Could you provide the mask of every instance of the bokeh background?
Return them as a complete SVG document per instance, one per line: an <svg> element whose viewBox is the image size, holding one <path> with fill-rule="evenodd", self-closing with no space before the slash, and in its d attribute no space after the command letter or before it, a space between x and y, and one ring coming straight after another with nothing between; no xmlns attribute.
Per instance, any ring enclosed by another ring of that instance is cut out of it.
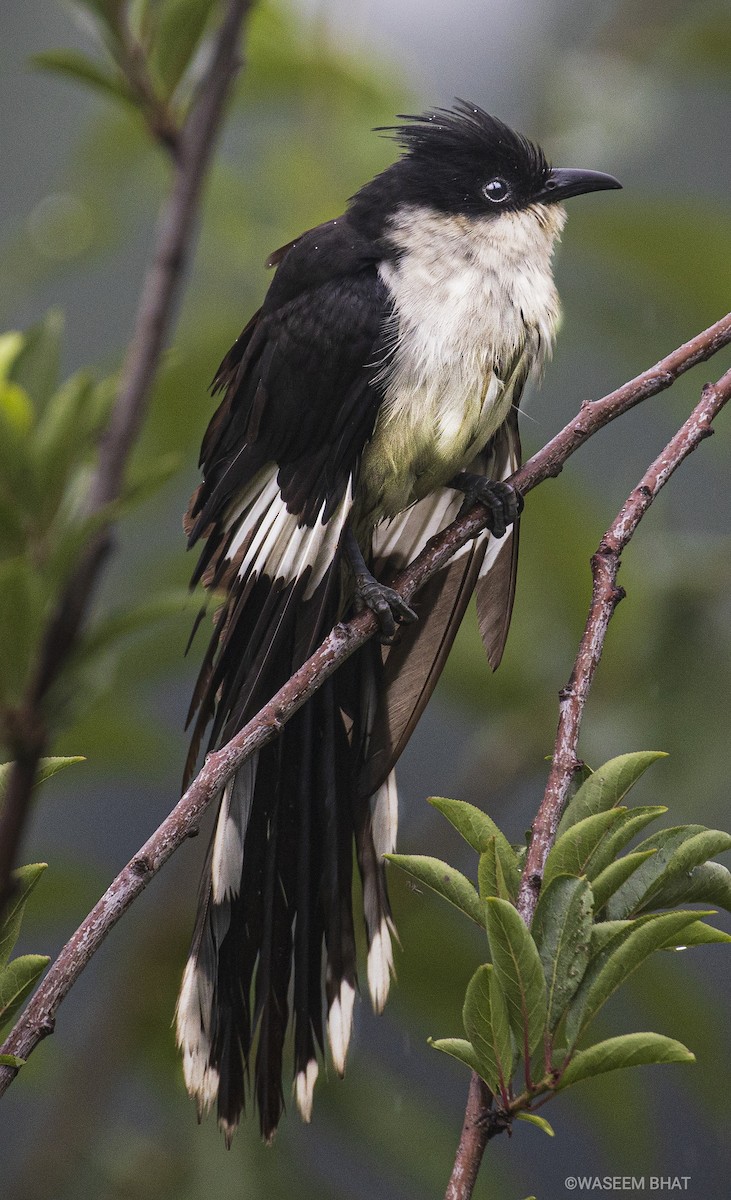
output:
<svg viewBox="0 0 731 1200"><path fill-rule="evenodd" d="M341 211L346 197L394 155L393 145L368 131L401 113L467 96L542 142L555 164L611 170L626 190L573 200L557 268L566 321L544 386L527 400L522 437L529 453L549 438L581 404L629 378L727 311L731 279L730 138L731 10L718 0L355 0L302 0L297 4L258 3L249 27L246 63L206 195L198 248L135 463L137 471L172 455L170 482L125 522L99 607L111 611L184 585L193 563L185 554L179 516L196 481L197 448L212 406L206 389L214 368L264 293L266 254L296 233ZM347 1079L319 1085L311 1128L290 1112L271 1150L248 1122L228 1154L212 1120L199 1127L182 1085L170 1024L193 915L206 831L177 854L113 933L60 1011L56 1036L40 1046L3 1102L3 1195L14 1200L281 1197L409 1200L442 1194L459 1134L467 1082L465 1069L428 1049L426 1037L459 1034L463 989L481 955L479 934L436 898L391 879L401 943L392 1000L378 1020L359 1002ZM557 717L557 692L568 676L590 595L589 556L626 494L691 406L703 381L729 366L728 352L598 436L526 503L516 612L504 662L492 678L469 618L436 696L402 762L400 850L438 854L470 871L462 844L424 799L431 794L454 795L486 807L514 841L521 839L539 802ZM63 371L91 365L101 374L117 367L128 336L168 167L135 118L91 92L29 68L29 55L60 45L89 50L89 34L52 0L5 0L0 18L0 325L26 328L54 307L64 315ZM671 754L640 783L637 802L670 804L669 820L729 826L731 634L730 424L722 417L719 430L664 491L626 554L621 577L629 597L617 612L584 725L581 753L595 767L615 753L660 748ZM475 1194L481 1200L560 1199L568 1174L692 1176L687 1193L710 1200L728 1195L728 972L722 947L656 956L606 1009L596 1036L648 1028L679 1037L698 1054L696 1067L643 1068L585 1084L549 1107L555 1141L525 1125L491 1144ZM25 918L25 948L53 954L176 799L184 750L183 717L203 640L182 658L195 605L181 604L166 619L131 637L68 696L56 751L88 758L41 791L22 860L50 862Z"/></svg>

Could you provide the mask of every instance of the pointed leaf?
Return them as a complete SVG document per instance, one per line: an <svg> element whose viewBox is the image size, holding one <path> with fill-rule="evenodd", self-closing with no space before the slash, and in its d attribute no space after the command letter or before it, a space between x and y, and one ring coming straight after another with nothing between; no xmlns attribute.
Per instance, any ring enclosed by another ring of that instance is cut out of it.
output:
<svg viewBox="0 0 731 1200"><path fill-rule="evenodd" d="M46 863L25 865L12 872L12 878L14 885L11 897L0 922L0 967L4 967L8 961L19 935L25 904L43 872L47 867Z"/></svg>
<svg viewBox="0 0 731 1200"><path fill-rule="evenodd" d="M26 1060L18 1056L10 1054L0 1054L0 1066L5 1066L18 1069L25 1065Z"/></svg>
<svg viewBox="0 0 731 1200"><path fill-rule="evenodd" d="M555 1132L553 1128L547 1120L529 1112L521 1111L516 1114L516 1119L529 1123L535 1126L551 1137L555 1137Z"/></svg>
<svg viewBox="0 0 731 1200"><path fill-rule="evenodd" d="M436 1039L428 1038L428 1044L438 1050L451 1056L461 1062L474 1072L480 1075L480 1064L475 1050L470 1041L459 1038L452 1038Z"/></svg>
<svg viewBox="0 0 731 1200"><path fill-rule="evenodd" d="M676 1040L654 1033L634 1033L611 1038L596 1044L576 1054L565 1069L556 1090L568 1087L584 1079L591 1078L610 1071L640 1065L679 1062L695 1062L695 1057L686 1047Z"/></svg>
<svg viewBox="0 0 731 1200"><path fill-rule="evenodd" d="M484 927L484 910L476 890L469 880L454 868L438 859L429 856L413 855L387 854L386 859L427 886L463 912L482 928Z"/></svg>
<svg viewBox="0 0 731 1200"><path fill-rule="evenodd" d="M643 919L616 933L590 961L581 984L569 1008L566 1023L566 1034L569 1045L574 1045L583 1031L610 997L653 951L661 948L667 941L704 914L696 912L676 912Z"/></svg>
<svg viewBox="0 0 731 1200"><path fill-rule="evenodd" d="M589 960L592 919L592 889L586 879L562 874L555 877L541 894L531 930L539 952L547 984L548 1026L550 1031L555 1030L567 1005L579 987Z"/></svg>
<svg viewBox="0 0 731 1200"><path fill-rule="evenodd" d="M167 99L171 96L189 64L202 37L215 0L167 0L161 12L154 45L149 58L151 72L159 84L163 97Z"/></svg>
<svg viewBox="0 0 731 1200"><path fill-rule="evenodd" d="M32 990L50 960L47 956L35 955L25 955L12 961L0 971L0 1028L9 1023Z"/></svg>
<svg viewBox="0 0 731 1200"><path fill-rule="evenodd" d="M547 886L553 878L561 874L568 874L578 876L586 873L587 863L608 830L619 821L627 810L621 809L613 809L589 816L574 824L563 834L559 837L549 853L545 866L543 885Z"/></svg>
<svg viewBox="0 0 731 1200"><path fill-rule="evenodd" d="M694 868L687 876L675 879L671 882L664 884L652 894L651 903L654 908L672 908L679 904L697 903L712 904L731 912L731 872L722 864L715 862L708 862Z"/></svg>
<svg viewBox="0 0 731 1200"><path fill-rule="evenodd" d="M37 68L65 76L103 93L116 101L135 106L136 100L125 79L119 72L113 69L105 69L92 59L77 51L70 49L58 49L41 52L33 55L29 61Z"/></svg>
<svg viewBox="0 0 731 1200"><path fill-rule="evenodd" d="M600 873L616 859L619 854L641 830L668 811L666 806L642 806L625 810L619 821L611 827L599 843L587 865L587 875L593 882ZM645 842L645 848L649 847L654 838Z"/></svg>
<svg viewBox="0 0 731 1200"><path fill-rule="evenodd" d="M54 308L49 310L41 321L27 330L22 336L22 345L9 368L8 378L25 390L39 410L43 410L50 397L58 385L60 365L61 339L64 323L62 311Z"/></svg>
<svg viewBox="0 0 731 1200"><path fill-rule="evenodd" d="M731 943L731 935L725 932L707 924L703 921L696 921L669 940L662 948L669 950L680 951L693 946L705 944Z"/></svg>
<svg viewBox="0 0 731 1200"><path fill-rule="evenodd" d="M51 778L61 771L72 765L85 761L84 756L56 756L41 759L40 762L35 784L37 786Z"/></svg>
<svg viewBox="0 0 731 1200"><path fill-rule="evenodd" d="M611 897L641 865L647 859L656 853L655 848L629 854L622 857L609 864L594 880L592 886L596 910L600 911Z"/></svg>
<svg viewBox="0 0 731 1200"><path fill-rule="evenodd" d="M43 600L41 584L28 559L22 556L0 561L0 697L9 708L20 700L32 663L35 649L42 632Z"/></svg>
<svg viewBox="0 0 731 1200"><path fill-rule="evenodd" d="M510 1024L516 1036L519 1050L527 1043L530 1054L541 1040L546 1026L547 1012L546 986L542 963L535 943L521 916L510 902L494 897L486 900L487 912L486 923L492 958L498 980L506 1000Z"/></svg>
<svg viewBox="0 0 731 1200"><path fill-rule="evenodd" d="M573 825L591 815L608 810L620 804L631 788L652 763L667 756L664 752L636 752L619 756L610 760L588 777L576 793L567 807L559 826L559 836Z"/></svg>
<svg viewBox="0 0 731 1200"><path fill-rule="evenodd" d="M512 1072L512 1046L507 1008L497 975L491 964L478 967L468 986L463 1009L463 1021L466 1034L475 1052L478 1063L477 1071L495 1095L509 1083Z"/></svg>
<svg viewBox="0 0 731 1200"><path fill-rule="evenodd" d="M651 903L653 894L658 890L666 871L670 871L668 882L680 877L709 857L715 845L725 848L731 841L726 835L721 834L716 838L697 837L717 831L709 831L699 825L689 825L660 830L634 848L637 853L654 847L657 853L646 860L611 898L607 906L607 916L612 919L622 919L632 915ZM689 842L689 849L679 862L688 864L677 869L671 865L676 859L676 853Z"/></svg>
<svg viewBox="0 0 731 1200"><path fill-rule="evenodd" d="M504 899L511 899L510 894L506 884L500 860L496 848L496 840L493 836L489 841L487 850L480 857L478 868L478 886L481 899L485 899L490 896L497 896Z"/></svg>
<svg viewBox="0 0 731 1200"><path fill-rule="evenodd" d="M512 897L516 897L520 883L520 871L515 851L499 828L485 812L466 802L439 797L430 797L428 802L445 816L464 839L479 854L484 853L491 838L495 839L496 850L499 857L506 884Z"/></svg>

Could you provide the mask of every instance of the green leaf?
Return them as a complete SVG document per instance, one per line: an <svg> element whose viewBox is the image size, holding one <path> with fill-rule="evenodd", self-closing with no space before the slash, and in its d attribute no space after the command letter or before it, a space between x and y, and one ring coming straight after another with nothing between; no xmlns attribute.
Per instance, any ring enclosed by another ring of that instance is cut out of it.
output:
<svg viewBox="0 0 731 1200"><path fill-rule="evenodd" d="M551 1137L555 1137L555 1132L553 1128L547 1120L530 1112L523 1111L516 1113L516 1119L529 1123L535 1126Z"/></svg>
<svg viewBox="0 0 731 1200"><path fill-rule="evenodd" d="M731 912L731 872L722 864L715 862L708 862L694 868L686 877L676 878L660 887L652 896L652 907L657 908L671 908L679 904L696 903L712 904Z"/></svg>
<svg viewBox="0 0 731 1200"><path fill-rule="evenodd" d="M478 1064L477 1071L494 1094L500 1094L511 1080L513 1055L507 1007L497 974L491 964L478 967L467 988L463 1010L463 1021L466 1034L475 1052Z"/></svg>
<svg viewBox="0 0 731 1200"><path fill-rule="evenodd" d="M47 866L46 862L24 866L12 872L13 888L12 896L6 909L3 913L0 925L0 968L7 964L18 938L26 902Z"/></svg>
<svg viewBox="0 0 731 1200"><path fill-rule="evenodd" d="M72 469L88 457L90 449L90 432L85 414L93 404L94 382L88 372L80 372L69 380L51 397L39 422L33 440L32 451L40 499L39 509L42 521L48 522L56 511L71 477Z"/></svg>
<svg viewBox="0 0 731 1200"><path fill-rule="evenodd" d="M578 790L568 805L559 825L559 837L572 826L589 816L606 811L620 804L632 787L653 762L668 756L663 752L636 752L619 756L610 760L591 774Z"/></svg>
<svg viewBox="0 0 731 1200"><path fill-rule="evenodd" d="M516 853L503 833L491 818L481 810L466 802L440 797L429 797L428 802L445 816L464 839L479 855L487 850L490 839L494 839L506 884L512 897L517 897L520 881L520 873Z"/></svg>
<svg viewBox="0 0 731 1200"><path fill-rule="evenodd" d="M70 757L49 757L40 759L38 771L34 788L68 766L86 760L81 756ZM4 799L5 792L12 768L12 762L0 763L0 808Z"/></svg>
<svg viewBox="0 0 731 1200"><path fill-rule="evenodd" d="M9 1023L32 990L50 960L47 956L35 955L30 954L16 958L0 971L0 1029Z"/></svg>
<svg viewBox="0 0 731 1200"><path fill-rule="evenodd" d="M611 897L641 865L647 859L656 853L655 848L633 853L624 856L611 863L597 875L592 884L596 910L600 911Z"/></svg>
<svg viewBox="0 0 731 1200"><path fill-rule="evenodd" d="M487 850L480 856L478 867L478 886L481 899L485 899L490 896L497 896L504 899L511 899L504 876L499 856L496 847L496 840L493 836L489 841Z"/></svg>
<svg viewBox="0 0 731 1200"><path fill-rule="evenodd" d="M610 809L584 818L573 825L559 837L549 853L545 866L543 886L547 886L553 878L561 874L580 876L586 873L587 864L607 831L620 820L626 810L622 809Z"/></svg>
<svg viewBox="0 0 731 1200"><path fill-rule="evenodd" d="M0 562L0 698L6 705L11 706L20 700L31 668L34 655L42 630L43 602L40 583L29 561L20 555Z"/></svg>
<svg viewBox="0 0 731 1200"><path fill-rule="evenodd" d="M667 812L667 806L642 806L624 811L622 817L607 833L599 843L587 866L587 876L594 881L600 873L615 860L617 856L642 829Z"/></svg>
<svg viewBox="0 0 731 1200"><path fill-rule="evenodd" d="M58 385L60 364L61 337L64 325L63 313L58 309L53 308L48 311L40 322L28 329L21 337L22 345L9 370L8 378L22 387L33 400L39 411L43 409Z"/></svg>
<svg viewBox="0 0 731 1200"><path fill-rule="evenodd" d="M454 868L438 859L429 856L413 855L387 854L386 859L427 886L463 912L484 929L484 910L476 890L469 880Z"/></svg>
<svg viewBox="0 0 731 1200"><path fill-rule="evenodd" d="M646 918L620 930L591 958L582 982L569 1008L566 1023L566 1035L569 1046L574 1045L581 1034L608 999L645 960L652 952L662 947L682 929L704 915L697 912L676 912Z"/></svg>
<svg viewBox="0 0 731 1200"><path fill-rule="evenodd" d="M632 915L650 904L654 893L660 888L667 872L667 883L688 874L694 866L699 865L714 853L714 846L725 850L731 842L731 838L718 831L710 831L699 825L677 826L659 831L635 847L636 852L642 852L647 849L656 848L656 854L646 860L611 898L607 906L607 916L611 919L622 919ZM676 856L681 850L685 851L678 860Z"/></svg>
<svg viewBox="0 0 731 1200"><path fill-rule="evenodd" d="M565 1069L557 1086L557 1090L563 1089L583 1080L611 1071L639 1065L679 1062L695 1062L695 1057L686 1047L676 1040L654 1033L643 1032L617 1036L598 1043L576 1054Z"/></svg>
<svg viewBox="0 0 731 1200"><path fill-rule="evenodd" d="M533 1051L543 1036L547 1018L547 1004L546 985L541 959L534 941L522 918L512 904L494 896L486 901L487 912L486 921L491 953L497 977L506 1000L510 1024L516 1036L519 1049L527 1042L529 1054Z"/></svg>
<svg viewBox="0 0 731 1200"><path fill-rule="evenodd" d="M18 331L8 331L0 335L0 384L12 379L12 369L23 349L25 342L25 336Z"/></svg>
<svg viewBox="0 0 731 1200"><path fill-rule="evenodd" d="M427 1043L435 1049L447 1054L461 1062L474 1072L480 1075L480 1067L476 1052L471 1042L460 1038L453 1038L435 1039L429 1038Z"/></svg>
<svg viewBox="0 0 731 1200"><path fill-rule="evenodd" d="M661 948L669 950L679 951L693 946L705 944L731 943L731 936L723 931L710 926L703 921L697 921L682 930L681 934L674 936Z"/></svg>
<svg viewBox="0 0 731 1200"><path fill-rule="evenodd" d="M162 95L166 100L172 95L186 70L204 33L215 0L166 0L161 12L154 44L149 57L149 63L152 74L159 84Z"/></svg>
<svg viewBox="0 0 731 1200"><path fill-rule="evenodd" d="M531 930L539 952L547 984L548 1028L551 1032L556 1028L567 1005L579 987L589 960L592 923L592 889L586 879L563 874L554 877L546 889L542 889Z"/></svg>
<svg viewBox="0 0 731 1200"><path fill-rule="evenodd" d="M0 1054L0 1066L5 1066L18 1069L25 1065L26 1060L18 1056L10 1054Z"/></svg>
<svg viewBox="0 0 731 1200"><path fill-rule="evenodd" d="M191 594L189 588L179 588L160 593L139 605L117 611L97 623L84 639L79 652L79 657L87 658L93 656L128 637L145 630L161 620L178 616L191 608Z"/></svg>
<svg viewBox="0 0 731 1200"><path fill-rule="evenodd" d="M69 48L40 52L30 57L31 64L40 69L68 77L127 105L136 105L135 97L121 73L116 70L107 70L85 55Z"/></svg>
<svg viewBox="0 0 731 1200"><path fill-rule="evenodd" d="M161 454L153 463L149 463L145 468L131 473L127 479L121 501L121 511L126 512L131 508L151 497L172 478L179 471L181 464L181 456L175 453Z"/></svg>

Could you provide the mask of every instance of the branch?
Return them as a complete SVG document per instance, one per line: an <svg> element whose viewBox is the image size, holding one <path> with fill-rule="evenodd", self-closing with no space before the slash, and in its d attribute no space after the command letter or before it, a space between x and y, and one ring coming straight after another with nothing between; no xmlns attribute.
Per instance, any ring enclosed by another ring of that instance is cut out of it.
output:
<svg viewBox="0 0 731 1200"><path fill-rule="evenodd" d="M591 562L593 581L592 598L584 631L568 684L560 693L560 714L552 761L544 796L535 819L516 906L527 925L531 924L537 903L547 856L555 841L558 824L569 797L569 789L580 762L576 753L584 709L602 653L609 623L625 592L616 585L622 554L659 491L685 459L713 432L712 422L731 397L731 369L714 385L706 384L700 401L681 428L649 467L602 538ZM498 1130L483 1122L475 1121L476 1087L483 1082L473 1073L468 1095L463 1128L445 1200L469 1200L489 1137ZM493 1101L488 1091L486 1109Z"/></svg>
<svg viewBox="0 0 731 1200"><path fill-rule="evenodd" d="M254 0L231 0L215 39L208 68L200 83L177 143L172 186L160 217L152 259L143 284L132 334L122 369L119 389L103 439L87 502L90 514L100 512L121 494L126 465L147 411L150 392L178 297L190 252L204 182L227 99L240 64L239 53L240 30ZM113 546L112 527L108 524L91 540L73 571L46 628L34 677L16 713L9 733L14 760L0 822L0 911L12 885L10 876L26 822L34 779L50 738L43 715L43 701L73 649L88 612L105 561Z"/></svg>
<svg viewBox="0 0 731 1200"><path fill-rule="evenodd" d="M593 584L592 598L585 628L568 684L560 693L560 714L552 761L544 797L532 827L532 834L522 878L517 907L527 924L531 922L539 895L546 858L555 839L559 821L568 799L570 785L580 764L576 753L584 709L597 667L600 661L609 624L617 605L625 596L624 590L617 587L620 557L656 496L679 466L713 431L712 422L731 397L731 373L729 369L715 385L705 384L700 401L690 416L647 470L604 535L591 561Z"/></svg>
<svg viewBox="0 0 731 1200"><path fill-rule="evenodd" d="M251 754L275 738L289 719L323 683L352 654L376 632L377 620L371 612L365 611L334 628L319 648L245 727L226 745L208 756L204 766L171 813L118 876L58 956L0 1051L25 1059L45 1036L53 1031L57 1008L117 921L172 854L196 830L201 816L220 792L227 780ZM525 494L544 480L559 473L566 459L596 431L647 397L667 388L678 376L731 342L731 313L647 371L599 401L583 403L578 415L511 479ZM489 516L479 504L433 539L416 559L392 584L408 602L417 590L453 557L454 552L484 529ZM0 1066L0 1096L4 1093L18 1071Z"/></svg>

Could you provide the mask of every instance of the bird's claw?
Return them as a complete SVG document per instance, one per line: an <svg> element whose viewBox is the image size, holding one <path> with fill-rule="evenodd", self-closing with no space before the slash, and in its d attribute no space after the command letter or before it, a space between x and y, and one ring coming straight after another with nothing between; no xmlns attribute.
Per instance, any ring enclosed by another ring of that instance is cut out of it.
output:
<svg viewBox="0 0 731 1200"><path fill-rule="evenodd" d="M522 496L512 485L503 481L493 481L482 476L464 472L452 481L452 486L462 492L465 497L458 516L462 516L476 503L480 503L487 509L490 516L489 525L490 532L497 538L501 538L505 535L507 528L516 521L523 509L524 503Z"/></svg>
<svg viewBox="0 0 731 1200"><path fill-rule="evenodd" d="M376 616L379 626L381 643L389 645L394 642L398 628L398 622L409 623L417 620L417 614L395 590L384 585L372 577L368 579L358 579L357 584L357 600L362 608L368 608Z"/></svg>

